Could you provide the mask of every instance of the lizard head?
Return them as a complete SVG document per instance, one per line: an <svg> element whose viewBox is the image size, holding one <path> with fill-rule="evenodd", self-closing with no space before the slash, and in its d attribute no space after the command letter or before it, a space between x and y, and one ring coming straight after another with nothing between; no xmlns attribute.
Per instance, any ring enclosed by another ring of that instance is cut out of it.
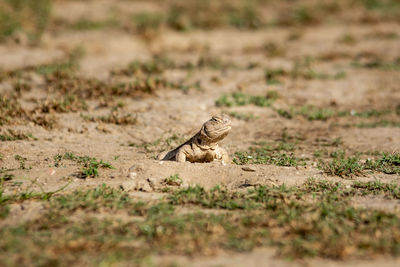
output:
<svg viewBox="0 0 400 267"><path fill-rule="evenodd" d="M227 115L223 114L214 116L209 120L203 124L201 131L202 135L208 139L207 141L213 143L222 140L228 134L231 129L231 121Z"/></svg>

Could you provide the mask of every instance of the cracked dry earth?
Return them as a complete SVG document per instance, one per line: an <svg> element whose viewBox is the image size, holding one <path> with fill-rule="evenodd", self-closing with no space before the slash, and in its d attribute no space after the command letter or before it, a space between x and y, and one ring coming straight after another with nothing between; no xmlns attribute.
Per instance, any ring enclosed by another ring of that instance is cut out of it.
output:
<svg viewBox="0 0 400 267"><path fill-rule="evenodd" d="M124 68L132 61L146 62L161 54L178 63L195 62L204 55L226 63L224 67L167 68L159 74L168 81L195 85L186 90L169 88L136 95L104 95L86 98L87 110L61 112L53 111L45 115L56 119L53 127L44 127L30 121L10 121L0 126L3 136L9 131L32 134L27 140L0 141L0 166L14 177L2 182L5 195L29 191L42 192L54 191L68 184L58 195L78 189L84 190L104 184L125 191L134 199L149 201L160 199L166 195L164 179L177 174L183 181L181 188L198 185L208 190L217 185L232 191L259 185L300 185L310 177L350 184L354 181L379 181L399 184L399 174L386 174L382 172L369 172L343 177L328 174L318 167L319 159L328 160L330 152L342 150L351 155L359 153L362 160L373 157L375 152L400 153L400 113L386 113L383 117L333 116L325 120L308 120L306 116L296 114L290 118L281 115L277 110L288 110L306 105L329 109L335 112L347 111L351 113L369 110L395 110L400 104L400 77L398 69L361 68L353 66L356 59L362 62L373 57L387 63L400 59L400 38L387 39L370 37L375 33L390 32L400 36L399 24L391 21L369 24L355 23L348 25L339 23L315 25L301 29L299 37L291 38L295 29L288 27L276 27L251 31L230 29L197 30L186 32L162 30L150 42L137 35L114 29L87 31L62 30L56 33L45 32L41 44L36 47L6 43L0 45L0 69L7 71L64 61L73 50L78 48L85 51L78 61L77 75L83 79L93 79L107 83L131 81L135 75L111 75L112 71ZM160 162L154 159L159 152L175 147L197 132L203 123L213 115L221 113L231 114L232 131L220 144L235 159L235 152L246 151L257 143L289 142L296 144L292 153L306 162L295 166L278 166L274 164L250 164L238 165L232 162L224 166L220 162L195 163ZM227 266L302 266L399 266L400 260L387 255L365 260L359 258L339 261L320 258L293 260L276 257L276 247L258 247L249 252L219 251L211 256L203 255L194 256L159 254L151 255L154 265ZM31 87L23 90L16 96L22 108L31 111L40 103L55 96L43 76L28 70L21 79ZM55 1L52 15L73 21L88 12L90 18L102 15L102 1L77 2ZM0 220L1 227L32 221L45 214L46 207L37 200L11 203L8 217ZM79 173L82 167L76 161L63 159L59 165L55 164L55 155L63 155L68 152L81 156L89 156L111 164L114 169L100 168L97 177L83 177ZM230 106L216 105L217 99L235 92L255 96L264 96L271 91L276 92L276 99L268 108L252 104ZM344 74L338 79L311 77L300 74L296 77L284 74L273 77L279 82L268 82L265 69L282 69L286 72L293 71L293 65L307 57L314 59L305 69L329 75ZM385 199L378 196L361 196L354 198L354 206L398 212L400 205L398 199ZM135 123L123 125L117 123L85 118L107 116L117 103L122 103L117 114L130 114ZM15 83L4 78L0 84L0 93L4 96L13 92ZM397 122L397 126L356 127L362 123L372 123L380 120ZM265 52L264 45L274 43L282 52L272 55ZM135 9L140 3L117 0L121 7ZM339 41L347 34L355 39L351 42ZM156 8L149 3L142 3L144 9ZM248 119L239 118L238 114L252 114ZM23 167L16 155L25 158ZM316 157L316 151L320 151L322 156Z"/></svg>

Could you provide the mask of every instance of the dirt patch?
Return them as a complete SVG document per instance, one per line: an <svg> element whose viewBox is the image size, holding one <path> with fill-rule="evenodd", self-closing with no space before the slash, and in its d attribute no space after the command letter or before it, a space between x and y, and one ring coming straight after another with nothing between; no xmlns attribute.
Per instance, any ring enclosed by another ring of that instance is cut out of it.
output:
<svg viewBox="0 0 400 267"><path fill-rule="evenodd" d="M129 194L132 199L153 203L163 199L176 189L200 187L210 191L217 186L230 192L242 192L262 186L301 185L310 178L350 185L354 182L380 182L397 186L400 175L400 85L400 32L397 1L352 1L317 3L311 0L300 3L262 3L258 6L240 1L200 4L196 3L121 1L59 1L51 1L52 12L46 23L46 30L27 22L24 7L8 7L19 21L5 29L0 25L0 71L0 204L8 207L0 210L0 225L11 226L41 219L44 211L43 193L64 189L60 194L95 188L103 184ZM221 143L233 160L224 166L221 162L195 163L160 162L154 159L160 152L172 149L188 139L213 115L226 112L232 119L232 131ZM351 260L340 262L324 259L289 262L275 257L274 249L264 249L267 243L251 252L244 253L219 247L214 256L200 255L193 260L189 254L167 255L162 252L153 254L155 264L228 265L253 265L262 261L278 266L309 265L368 264ZM397 198L386 199L380 190L378 195L355 196L353 206L358 209L379 210L399 216ZM368 263L394 266L397 261L384 256ZM10 200L5 197L17 194L37 200ZM183 182L168 184L164 179L177 176ZM110 217L108 212L100 209L97 220ZM79 221L84 213L76 214ZM122 214L122 219L132 215Z"/></svg>

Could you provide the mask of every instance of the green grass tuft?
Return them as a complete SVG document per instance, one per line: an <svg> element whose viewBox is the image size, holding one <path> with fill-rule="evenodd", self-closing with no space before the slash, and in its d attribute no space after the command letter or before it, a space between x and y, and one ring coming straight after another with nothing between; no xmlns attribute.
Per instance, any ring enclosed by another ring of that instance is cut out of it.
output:
<svg viewBox="0 0 400 267"><path fill-rule="evenodd" d="M68 26L73 30L86 31L95 30L99 30L112 27L116 27L119 26L119 21L115 18L111 18L104 20L99 21L89 20L85 18L82 18Z"/></svg>
<svg viewBox="0 0 400 267"><path fill-rule="evenodd" d="M325 121L334 116L335 114L331 109L323 108L318 107L310 105L304 105L303 107L297 108L291 107L290 110L278 109L276 110L280 116L290 119L298 115L304 116L307 120L311 121L316 120L320 120Z"/></svg>
<svg viewBox="0 0 400 267"><path fill-rule="evenodd" d="M172 175L164 179L164 184L172 186L178 186L182 185L183 181L179 176L179 174L174 174L176 175Z"/></svg>
<svg viewBox="0 0 400 267"><path fill-rule="evenodd" d="M345 157L344 155L339 157L334 158L329 162L325 162L321 161L319 162L318 167L322 169L323 171L329 175L336 175L342 177L349 177L354 176L361 175L365 172L363 172L364 168L358 157Z"/></svg>
<svg viewBox="0 0 400 267"><path fill-rule="evenodd" d="M52 0L37 0L33 1L27 0L2 0L0 3L0 42L4 41L15 34L16 32L21 31L26 34L32 44L37 44L40 40L41 36L47 27L51 12L52 4Z"/></svg>
<svg viewBox="0 0 400 267"><path fill-rule="evenodd" d="M33 167L26 167L26 164L27 158L23 157L19 155L15 155L14 159L19 162L20 166L19 169L24 170L28 170L32 168Z"/></svg>
<svg viewBox="0 0 400 267"><path fill-rule="evenodd" d="M248 164L271 164L279 166L292 166L303 165L306 163L303 159L296 157L292 151L294 150L294 144L281 142L274 144L260 143L255 147L250 147L248 151L236 152L232 162L239 165ZM286 152L280 152L284 150Z"/></svg>
<svg viewBox="0 0 400 267"><path fill-rule="evenodd" d="M352 66L358 68L377 69L387 71L399 71L400 69L400 60L399 58L395 60L390 62L386 62L379 60L372 60L365 63L361 63L356 61L352 63Z"/></svg>
<svg viewBox="0 0 400 267"><path fill-rule="evenodd" d="M381 157L377 159L369 159L364 162L361 161L357 155L355 156L346 157L344 151L336 151L330 155L334 158L329 162L325 162L321 160L318 165L324 172L330 175L337 175L343 177L348 177L360 175L364 174L366 170L376 171L381 172L388 174L400 174L400 153L382 153Z"/></svg>
<svg viewBox="0 0 400 267"><path fill-rule="evenodd" d="M269 107L278 97L277 92L275 91L270 91L264 96L253 96L245 94L240 92L236 92L229 94L224 95L217 99L215 103L217 107L226 107L241 106L253 104L253 105L261 107Z"/></svg>
<svg viewBox="0 0 400 267"><path fill-rule="evenodd" d="M234 112L230 112L229 115L234 118L241 120L247 121L251 121L257 119L258 117L251 113L246 113Z"/></svg>
<svg viewBox="0 0 400 267"><path fill-rule="evenodd" d="M26 133L16 132L10 129L9 128L7 133L0 134L0 141L8 141L25 140L38 140L30 133Z"/></svg>
<svg viewBox="0 0 400 267"><path fill-rule="evenodd" d="M87 156L77 156L71 152L67 152L63 155L58 154L54 156L54 166L58 168L61 164L61 160L71 160L76 162L80 165L82 165L82 167L79 173L79 176L83 178L90 177L95 177L99 176L99 168L115 169L114 168L110 163L109 163L102 160L99 161L95 158L94 158Z"/></svg>
<svg viewBox="0 0 400 267"><path fill-rule="evenodd" d="M370 122L364 122L356 124L355 126L359 128L371 128L388 127L400 127L400 121L378 120L380 121Z"/></svg>
<svg viewBox="0 0 400 267"><path fill-rule="evenodd" d="M400 153L382 153L381 157L375 160L369 160L365 163L365 167L366 169L370 169L375 171L379 171L388 174L400 174Z"/></svg>
<svg viewBox="0 0 400 267"><path fill-rule="evenodd" d="M351 200L355 196L378 195L399 198L399 186L394 184L385 184L377 180L365 183L357 182L347 186L341 183L311 178L301 185L291 186L284 185L276 186L267 185L257 186L249 190L237 192L227 190L217 186L209 190L197 186L180 189L172 192L164 199L145 202L137 201L125 192L104 185L88 190L77 190L63 194L53 195L49 198L35 198L45 203L46 207L42 215L33 222L21 222L0 229L0 245L4 253L0 254L0 263L17 263L39 262L43 264L91 263L96 264L113 259L113 263L126 262L141 264L148 257L167 254L193 256L208 255L209 250L250 251L256 247L271 246L276 248L280 256L298 259L314 257L331 259L365 258L366 255L398 255L400 252L396 249L400 241L398 233L400 221L396 213L354 207ZM17 197L7 200L0 189L0 215L3 219L9 213L8 204L13 201L27 201L31 198ZM53 253L60 249L64 252L62 259ZM205 212L198 208L213 209Z"/></svg>

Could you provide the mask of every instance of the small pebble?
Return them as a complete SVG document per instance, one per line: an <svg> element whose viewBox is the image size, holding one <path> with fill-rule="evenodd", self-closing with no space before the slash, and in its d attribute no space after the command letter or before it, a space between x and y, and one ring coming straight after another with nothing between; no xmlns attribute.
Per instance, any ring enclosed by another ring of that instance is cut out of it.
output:
<svg viewBox="0 0 400 267"><path fill-rule="evenodd" d="M244 166L243 168L242 166L242 170L251 172L255 172L256 170L257 169L248 166Z"/></svg>
<svg viewBox="0 0 400 267"><path fill-rule="evenodd" d="M129 178L134 179L136 178L137 174L136 172L130 172L129 174Z"/></svg>

